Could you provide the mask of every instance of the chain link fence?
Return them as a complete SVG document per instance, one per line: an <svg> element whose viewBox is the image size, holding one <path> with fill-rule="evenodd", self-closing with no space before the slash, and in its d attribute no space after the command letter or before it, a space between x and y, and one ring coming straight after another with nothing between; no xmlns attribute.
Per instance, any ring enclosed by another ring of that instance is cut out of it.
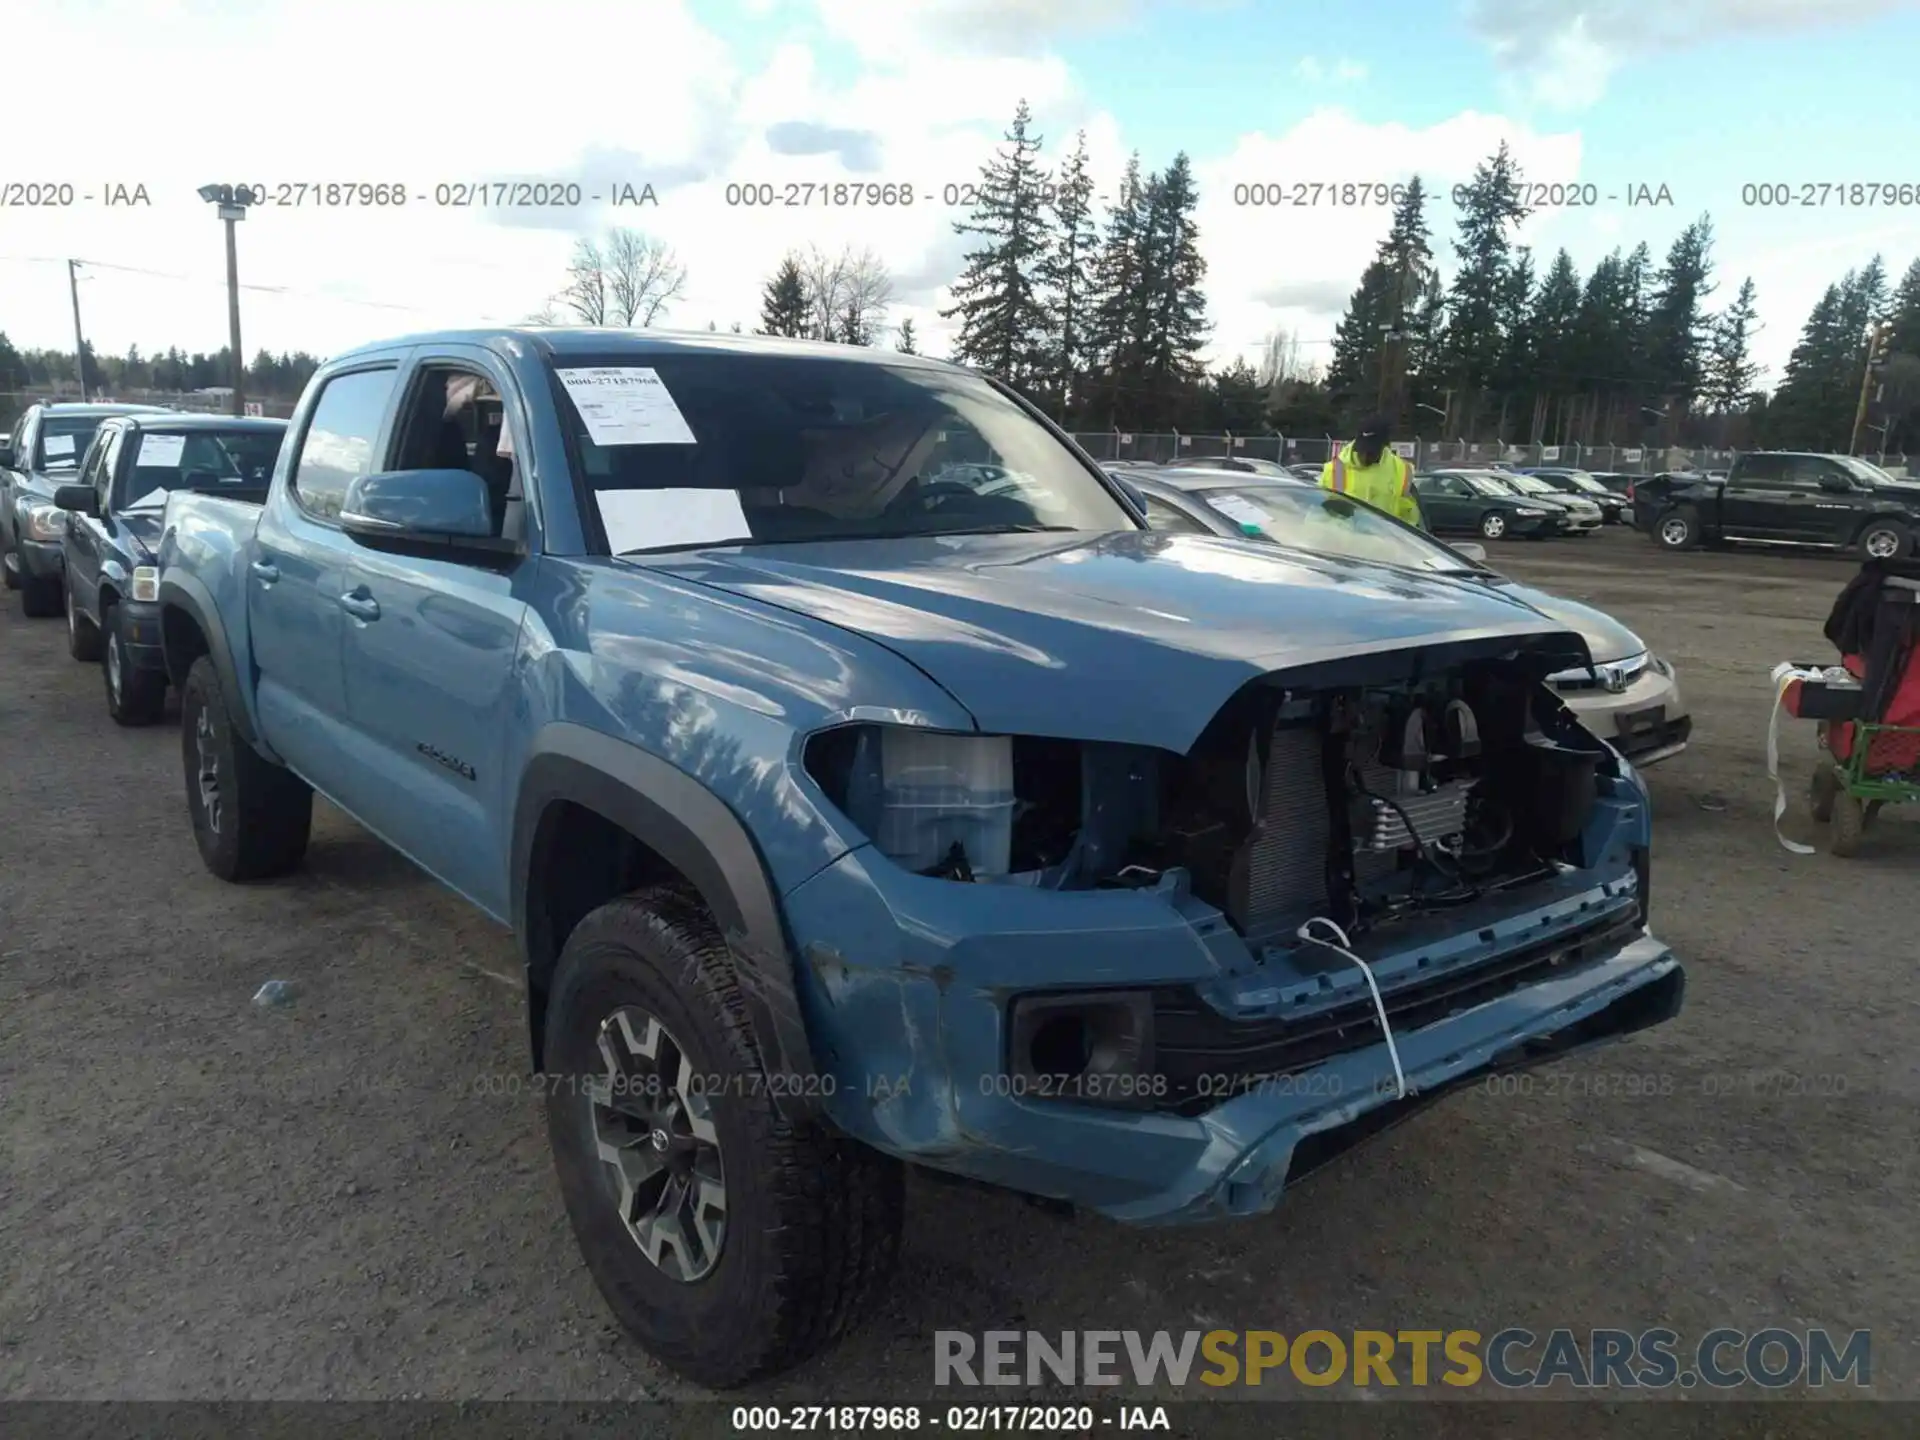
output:
<svg viewBox="0 0 1920 1440"><path fill-rule="evenodd" d="M1502 442L1416 441L1396 442L1393 448L1421 469L1506 463L1516 466L1562 466L1603 473L1648 474L1680 470L1728 469L1737 451L1691 447L1655 448L1640 447L1515 445ZM1346 441L1335 437L1199 435L1108 431L1075 433L1074 438L1094 459L1105 462L1195 462L1228 457L1262 459L1284 464L1325 463ZM1909 466L1907 456L1891 454L1875 458L1884 468L1903 475Z"/></svg>

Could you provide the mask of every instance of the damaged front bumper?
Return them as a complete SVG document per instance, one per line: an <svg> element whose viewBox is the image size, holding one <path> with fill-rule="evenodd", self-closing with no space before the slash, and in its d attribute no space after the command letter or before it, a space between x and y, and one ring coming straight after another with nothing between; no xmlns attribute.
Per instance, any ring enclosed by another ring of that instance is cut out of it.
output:
<svg viewBox="0 0 1920 1440"><path fill-rule="evenodd" d="M1449 912L1384 928L1354 942L1382 988L1408 1092L1403 1098L1359 968L1302 946L1252 952L1216 910L1192 897L1174 876L1153 889L1061 891L956 882L906 873L867 847L848 854L786 896L787 919L800 957L800 997L816 1047L828 1116L847 1133L901 1159L1143 1224L1183 1223L1266 1212L1307 1171L1449 1090L1484 1075L1531 1065L1662 1022L1679 1011L1685 978L1677 959L1644 929L1646 812L1623 790L1595 808L1584 842L1597 862ZM1065 997L1120 997L1149 1032L1131 1047L1139 1080L1093 1084L1040 1076L1016 1052L1022 1004Z"/></svg>

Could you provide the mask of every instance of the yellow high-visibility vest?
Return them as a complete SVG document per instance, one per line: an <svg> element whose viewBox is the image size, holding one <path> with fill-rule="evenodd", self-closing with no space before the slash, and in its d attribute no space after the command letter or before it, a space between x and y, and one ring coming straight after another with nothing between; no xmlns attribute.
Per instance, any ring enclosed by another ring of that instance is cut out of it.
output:
<svg viewBox="0 0 1920 1440"><path fill-rule="evenodd" d="M1389 448L1384 449L1378 461L1370 467L1357 462L1349 443L1322 469L1321 486L1417 526L1422 523L1418 501L1412 487L1413 465Z"/></svg>

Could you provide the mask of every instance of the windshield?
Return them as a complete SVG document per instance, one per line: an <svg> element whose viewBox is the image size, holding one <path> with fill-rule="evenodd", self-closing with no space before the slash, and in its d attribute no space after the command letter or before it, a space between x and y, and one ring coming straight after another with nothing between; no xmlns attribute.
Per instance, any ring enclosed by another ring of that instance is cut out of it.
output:
<svg viewBox="0 0 1920 1440"><path fill-rule="evenodd" d="M1502 496L1511 498L1515 493L1508 483L1512 477L1488 473L1468 473L1457 475L1470 489L1483 496Z"/></svg>
<svg viewBox="0 0 1920 1440"><path fill-rule="evenodd" d="M864 361L731 353L672 353L644 357L565 358L553 366L571 439L614 554L713 545L1046 530L1104 532L1138 528L1115 495L1042 425L984 380L965 373Z"/></svg>
<svg viewBox="0 0 1920 1440"><path fill-rule="evenodd" d="M104 418L100 416L47 416L41 420L38 444L39 454L35 468L47 471L75 470Z"/></svg>
<svg viewBox="0 0 1920 1440"><path fill-rule="evenodd" d="M1478 571L1464 556L1373 509L1317 488L1277 484L1198 491L1197 496L1244 528L1251 527L1277 543L1298 549L1431 571Z"/></svg>
<svg viewBox="0 0 1920 1440"><path fill-rule="evenodd" d="M1839 462L1856 478L1866 481L1870 484L1896 483L1893 476L1877 466L1856 457L1838 456Z"/></svg>
<svg viewBox="0 0 1920 1440"><path fill-rule="evenodd" d="M1610 491L1590 473L1582 471L1573 471L1567 477L1576 488L1589 494L1602 495L1610 495Z"/></svg>
<svg viewBox="0 0 1920 1440"><path fill-rule="evenodd" d="M1534 476L1512 473L1498 477L1514 490L1524 494L1540 496L1553 496L1556 492L1555 487Z"/></svg>
<svg viewBox="0 0 1920 1440"><path fill-rule="evenodd" d="M109 504L120 511L164 507L168 493L179 490L219 490L225 488L263 488L268 484L282 436L278 431L240 430L233 431L197 430L186 434L144 431L129 436L126 443L139 445L133 465L124 469Z"/></svg>

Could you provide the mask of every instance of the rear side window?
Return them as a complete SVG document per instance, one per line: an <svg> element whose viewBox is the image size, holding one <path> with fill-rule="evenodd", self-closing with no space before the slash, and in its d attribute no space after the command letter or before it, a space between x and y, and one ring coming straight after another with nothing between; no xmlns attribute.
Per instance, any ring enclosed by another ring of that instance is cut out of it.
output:
<svg viewBox="0 0 1920 1440"><path fill-rule="evenodd" d="M327 381L313 410L291 476L292 493L303 508L317 518L332 520L339 515L349 483L373 470L375 446L397 373L393 368L345 373Z"/></svg>
<svg viewBox="0 0 1920 1440"><path fill-rule="evenodd" d="M1785 456L1777 454L1740 455L1735 461L1730 472L1730 479L1742 481L1784 481L1786 474Z"/></svg>

